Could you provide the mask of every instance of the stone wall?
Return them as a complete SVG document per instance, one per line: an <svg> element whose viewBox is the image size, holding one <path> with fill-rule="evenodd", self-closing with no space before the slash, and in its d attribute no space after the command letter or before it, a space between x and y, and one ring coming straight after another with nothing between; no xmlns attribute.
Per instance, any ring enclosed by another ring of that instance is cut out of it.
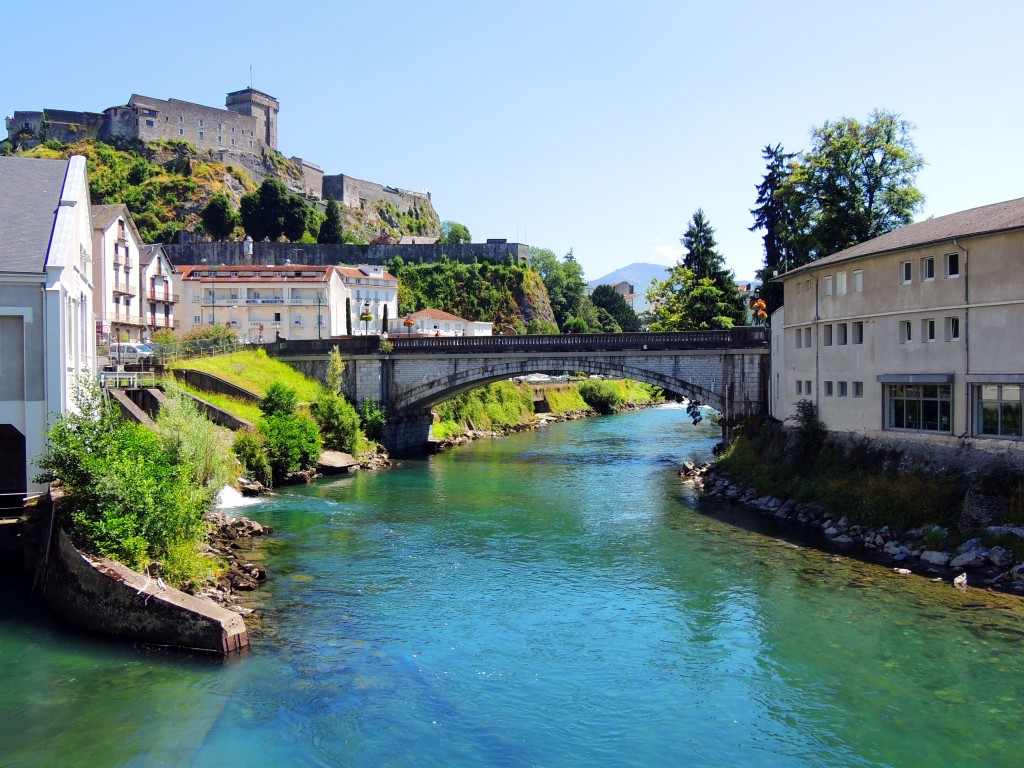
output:
<svg viewBox="0 0 1024 768"><path fill-rule="evenodd" d="M383 265L398 256L406 262L438 262L444 256L453 261L468 263L479 261L506 262L509 258L529 264L529 245L503 242L444 245L439 243L427 244L357 245L351 244L302 244L271 242L253 242L253 264L282 265L287 259L293 264L326 265L349 264ZM189 265L208 263L229 266L246 264L242 242L190 242L164 245L164 249L174 265Z"/></svg>
<svg viewBox="0 0 1024 768"><path fill-rule="evenodd" d="M133 95L128 107L138 111L136 129L138 138L147 141L162 139L187 141L202 149L224 150L262 154L266 145L262 137L263 127L258 118L226 109L214 108L175 99L163 100Z"/></svg>
<svg viewBox="0 0 1024 768"><path fill-rule="evenodd" d="M19 141L21 147L31 147L39 143L39 133L42 126L42 117L45 113L50 122L50 126L47 137L64 143L71 143L86 138L98 139L102 133L105 119L104 114L47 109L43 111L17 111L6 119L8 138L12 140L19 132L27 129L33 134L32 138Z"/></svg>
<svg viewBox="0 0 1024 768"><path fill-rule="evenodd" d="M323 176L323 198L332 197L339 202L354 210L362 209L379 200L391 203L401 212L411 210L415 205L430 204L431 199L428 192L421 193L398 189L344 175L344 174Z"/></svg>

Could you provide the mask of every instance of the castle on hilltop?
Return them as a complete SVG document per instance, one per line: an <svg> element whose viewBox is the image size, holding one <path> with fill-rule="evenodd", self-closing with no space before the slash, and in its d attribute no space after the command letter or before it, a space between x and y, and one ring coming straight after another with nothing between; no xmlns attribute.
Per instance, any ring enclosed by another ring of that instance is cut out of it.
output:
<svg viewBox="0 0 1024 768"><path fill-rule="evenodd" d="M71 144L85 137L107 142L174 140L186 141L199 149L219 154L220 161L242 166L258 184L269 174L269 155L277 152L277 124L280 105L276 98L250 87L227 94L224 109L173 99L165 100L133 94L126 105L107 108L101 113L46 109L42 111L17 111L6 118L7 139L14 147L30 147L49 139ZM430 203L429 192L413 192L357 179L343 174L325 175L320 167L299 157L290 157L301 174L301 179L282 179L290 188L312 200L322 200L329 195L355 211L378 201L390 202L402 213Z"/></svg>

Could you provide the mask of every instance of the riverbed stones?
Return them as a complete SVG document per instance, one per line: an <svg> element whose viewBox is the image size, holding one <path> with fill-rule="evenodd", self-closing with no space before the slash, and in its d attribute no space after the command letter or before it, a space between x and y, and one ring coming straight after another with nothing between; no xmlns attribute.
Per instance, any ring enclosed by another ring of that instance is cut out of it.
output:
<svg viewBox="0 0 1024 768"><path fill-rule="evenodd" d="M1000 546L994 546L989 550L988 559L993 566L1000 569L1005 569L1013 565L1014 560L1014 556L1013 552Z"/></svg>
<svg viewBox="0 0 1024 768"><path fill-rule="evenodd" d="M966 551L953 557L949 562L949 567L956 569L977 569L988 565L988 560L989 550L984 547L972 547Z"/></svg>
<svg viewBox="0 0 1024 768"><path fill-rule="evenodd" d="M941 551L931 550L925 550L920 553L919 558L921 562L930 565L945 567L950 563L951 557L950 553Z"/></svg>

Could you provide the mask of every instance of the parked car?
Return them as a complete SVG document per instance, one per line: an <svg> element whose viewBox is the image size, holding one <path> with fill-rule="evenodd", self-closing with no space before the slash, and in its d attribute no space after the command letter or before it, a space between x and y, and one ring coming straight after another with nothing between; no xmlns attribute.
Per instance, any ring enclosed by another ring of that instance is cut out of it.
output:
<svg viewBox="0 0 1024 768"><path fill-rule="evenodd" d="M150 361L155 357L155 352L152 347L146 344L138 342L120 342L111 344L108 353L108 359L111 364L138 364Z"/></svg>

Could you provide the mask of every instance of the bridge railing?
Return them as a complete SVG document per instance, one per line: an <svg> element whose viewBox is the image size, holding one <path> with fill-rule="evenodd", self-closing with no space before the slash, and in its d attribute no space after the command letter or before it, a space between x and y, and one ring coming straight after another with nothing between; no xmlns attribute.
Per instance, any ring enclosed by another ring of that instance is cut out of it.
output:
<svg viewBox="0 0 1024 768"><path fill-rule="evenodd" d="M525 352L655 351L699 349L735 349L767 347L769 343L769 328L761 326L745 326L728 330L664 333L575 334L553 335L453 337L408 338L396 333L388 338L392 346L391 354L475 354ZM264 345L271 355L290 354L325 355L336 346L342 354L377 354L380 350L380 336L356 336L317 340L284 340Z"/></svg>

